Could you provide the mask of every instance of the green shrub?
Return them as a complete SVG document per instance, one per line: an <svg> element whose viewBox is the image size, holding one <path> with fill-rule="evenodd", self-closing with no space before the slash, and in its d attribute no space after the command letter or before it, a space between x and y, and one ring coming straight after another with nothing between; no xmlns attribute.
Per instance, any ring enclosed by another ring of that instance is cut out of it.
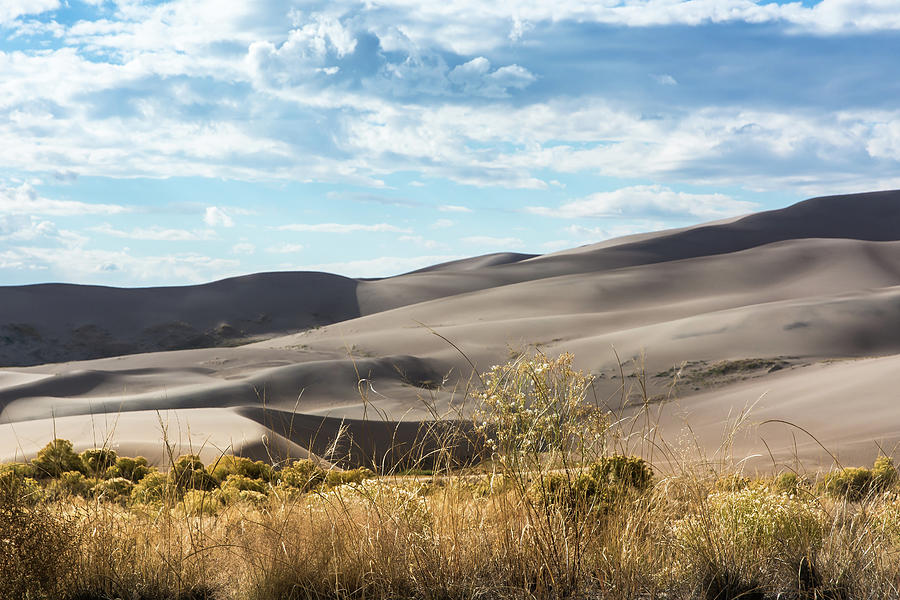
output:
<svg viewBox="0 0 900 600"><path fill-rule="evenodd" d="M128 479L136 484L152 471L146 458L139 456L134 458L126 457L119 457L112 466L108 468L105 474L106 478L111 478L120 477Z"/></svg>
<svg viewBox="0 0 900 600"><path fill-rule="evenodd" d="M239 491L251 491L264 494L267 492L267 485L260 481L242 475L232 474L227 476L226 480L222 484L222 489L233 489Z"/></svg>
<svg viewBox="0 0 900 600"><path fill-rule="evenodd" d="M137 486L129 479L118 477L101 481L94 486L93 492L98 499L125 504L131 498L133 490Z"/></svg>
<svg viewBox="0 0 900 600"><path fill-rule="evenodd" d="M273 477L273 470L271 466L261 461L253 461L243 457L227 456L223 456L213 464L208 467L210 473L218 482L224 482L230 474L239 475L252 479L268 482L272 481Z"/></svg>
<svg viewBox="0 0 900 600"><path fill-rule="evenodd" d="M64 472L72 471L85 472L85 467L79 455L74 452L72 443L63 439L55 439L42 448L32 462L36 475L41 478L59 477Z"/></svg>
<svg viewBox="0 0 900 600"><path fill-rule="evenodd" d="M796 592L798 570L806 559L816 556L823 543L823 517L815 500L772 491L761 485L751 485L739 490L714 492L694 507L694 512L676 521L672 526L673 544L680 554L678 565L684 579L691 580L710 598L769 597L762 593L767 588L776 596L792 586Z"/></svg>
<svg viewBox="0 0 900 600"><path fill-rule="evenodd" d="M36 478L36 471L33 465L25 463L6 463L4 464L0 464L0 475L1 475L7 472L14 472L17 476L25 478Z"/></svg>
<svg viewBox="0 0 900 600"><path fill-rule="evenodd" d="M587 512L606 514L612 511L628 496L644 492L651 486L653 479L652 469L648 463L639 457L618 455L604 457L588 466L586 472L575 474L571 471L552 472L541 479L532 488L532 493L541 504L563 507L573 516Z"/></svg>
<svg viewBox="0 0 900 600"><path fill-rule="evenodd" d="M375 477L375 473L370 469L364 467L360 467L349 470L329 470L326 475L325 482L327 485L333 487L345 484L360 483L365 480Z"/></svg>
<svg viewBox="0 0 900 600"><path fill-rule="evenodd" d="M205 468L199 456L192 454L180 456L176 461L169 475L176 487L181 490L200 490L209 491L219 487L219 483Z"/></svg>
<svg viewBox="0 0 900 600"><path fill-rule="evenodd" d="M76 543L71 526L65 521L50 514L42 504L35 504L32 494L35 484L33 479L21 478L13 470L0 474L0 599L50 600L61 597L74 564Z"/></svg>
<svg viewBox="0 0 900 600"><path fill-rule="evenodd" d="M224 500L218 490L214 492L196 489L187 490L182 499L181 507L187 515L200 516L204 515L211 516L215 515L223 505Z"/></svg>
<svg viewBox="0 0 900 600"><path fill-rule="evenodd" d="M309 491L318 487L326 480L326 472L310 460L298 460L278 471L275 475L281 485L296 489L305 492Z"/></svg>
<svg viewBox="0 0 900 600"><path fill-rule="evenodd" d="M873 475L873 486L878 490L886 490L891 488L898 481L898 472L894 464L893 458L885 456L879 456L875 461L872 471Z"/></svg>
<svg viewBox="0 0 900 600"><path fill-rule="evenodd" d="M776 491L781 493L792 494L797 494L806 483L797 473L790 471L786 471L776 477L773 484Z"/></svg>
<svg viewBox="0 0 900 600"><path fill-rule="evenodd" d="M81 472L75 471L68 471L61 474L58 478L51 480L47 483L45 493L48 498L57 500L76 496L86 498L90 496L91 492L91 483Z"/></svg>
<svg viewBox="0 0 900 600"><path fill-rule="evenodd" d="M179 496L177 487L175 487L168 476L157 471L152 471L141 479L134 487L131 492L131 498L133 502L144 504L160 504L175 500Z"/></svg>
<svg viewBox="0 0 900 600"><path fill-rule="evenodd" d="M891 457L880 456L875 462L873 469L854 467L848 467L836 472L829 473L825 476L824 483L825 490L829 495L845 499L852 502L860 501L874 493L885 491L896 483L898 476Z"/></svg>
<svg viewBox="0 0 900 600"><path fill-rule="evenodd" d="M36 480L30 477L24 477L12 469L0 471L0 499L4 499L8 502L15 500L16 505L20 506L29 507L36 505L44 496L44 492Z"/></svg>
<svg viewBox="0 0 900 600"><path fill-rule="evenodd" d="M79 455L88 475L95 477L100 477L104 476L108 469L116 463L117 455L115 451L107 448L92 448L84 451Z"/></svg>

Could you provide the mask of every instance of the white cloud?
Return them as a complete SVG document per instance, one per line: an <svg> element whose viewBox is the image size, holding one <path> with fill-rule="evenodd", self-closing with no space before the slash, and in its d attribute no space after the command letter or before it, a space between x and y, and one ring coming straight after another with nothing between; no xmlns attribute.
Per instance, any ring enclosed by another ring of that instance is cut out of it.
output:
<svg viewBox="0 0 900 600"><path fill-rule="evenodd" d="M411 233L410 229L401 228L394 225L384 223L372 224L353 224L331 223L322 223L320 224L290 224L277 226L276 229L284 231L325 233L338 233L342 234L346 233L365 232L388 232Z"/></svg>
<svg viewBox="0 0 900 600"><path fill-rule="evenodd" d="M127 230L117 229L107 223L89 228L92 231L114 237L128 239L158 241L190 241L215 239L216 233L212 230L190 230L167 228L156 226L140 227Z"/></svg>
<svg viewBox="0 0 900 600"><path fill-rule="evenodd" d="M477 57L454 68L447 76L450 82L460 87L463 93L499 98L507 96L510 89L523 89L532 83L536 77L526 69L515 64L502 67L492 72L490 61L484 57Z"/></svg>
<svg viewBox="0 0 900 600"><path fill-rule="evenodd" d="M736 200L724 194L698 194L674 191L670 188L658 185L628 187L608 192L599 192L584 198L565 203L558 207L527 207L527 211L535 214L560 218L627 217L654 216L679 219L704 219L711 220L751 212L758 207L755 203Z"/></svg>
<svg viewBox="0 0 900 600"><path fill-rule="evenodd" d="M506 250L520 248L525 244L521 239L514 237L473 236L469 236L461 239L466 244L478 247L490 247L496 249Z"/></svg>
<svg viewBox="0 0 900 600"><path fill-rule="evenodd" d="M3 0L0 4L0 25L10 22L19 17L30 15L35 15L59 8L59 0Z"/></svg>
<svg viewBox="0 0 900 600"><path fill-rule="evenodd" d="M290 243L284 243L276 245L266 248L267 252L278 254L291 254L296 253L301 251L305 248L302 244Z"/></svg>
<svg viewBox="0 0 900 600"><path fill-rule="evenodd" d="M451 212L468 213L472 212L472 209L468 207L459 205L442 205L438 207L438 211L447 212Z"/></svg>
<svg viewBox="0 0 900 600"><path fill-rule="evenodd" d="M254 254L256 250L256 246L254 244L247 242L241 242L234 245L231 250L232 254L241 255L249 255Z"/></svg>
<svg viewBox="0 0 900 600"><path fill-rule="evenodd" d="M210 206L205 209L204 222L211 227L222 227L229 228L234 226L234 222L231 216L222 208L215 206Z"/></svg>
<svg viewBox="0 0 900 600"><path fill-rule="evenodd" d="M0 185L0 214L33 215L62 216L93 215L108 215L124 213L129 211L127 207L110 204L98 204L67 200L59 200L44 198L28 183L23 183L16 187Z"/></svg>

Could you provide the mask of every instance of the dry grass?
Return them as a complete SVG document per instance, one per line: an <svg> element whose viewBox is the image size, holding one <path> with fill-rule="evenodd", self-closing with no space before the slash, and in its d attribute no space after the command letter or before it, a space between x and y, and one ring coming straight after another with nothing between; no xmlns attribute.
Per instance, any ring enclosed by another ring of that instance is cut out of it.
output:
<svg viewBox="0 0 900 600"><path fill-rule="evenodd" d="M629 420L605 412L591 396L590 378L572 370L570 356L551 360L541 355L521 358L486 375L477 395L484 401L476 419L494 455L475 469L436 468L420 475L327 475L306 462L281 472L235 461L207 466L202 478L197 470L148 475L158 493L139 483L130 497L64 496L53 478L36 485L23 468L5 470L0 480L0 599L196 599L247 600L336 598L474 599L479 598L701 598L705 599L774 598L900 598L900 498L893 464L883 458L868 475L854 471L811 480L797 475L746 480L729 458L713 462L700 455L677 451L655 437L649 401ZM629 454L654 455L668 466L649 477L643 461L624 458Z"/></svg>

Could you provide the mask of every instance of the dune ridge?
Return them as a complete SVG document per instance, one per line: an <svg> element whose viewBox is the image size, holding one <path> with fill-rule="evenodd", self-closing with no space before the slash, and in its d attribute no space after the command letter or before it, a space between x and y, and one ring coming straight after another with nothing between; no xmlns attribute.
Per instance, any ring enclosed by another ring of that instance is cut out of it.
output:
<svg viewBox="0 0 900 600"><path fill-rule="evenodd" d="M379 428L354 426L358 441L377 455L400 430L406 439L439 414L467 415L466 390L474 384L469 360L481 371L530 348L575 354L578 366L595 374L597 395L616 410L624 403L619 359L628 375L643 368L653 395L670 394L671 378L656 376L682 364L713 365L718 361L754 358L777 359L787 365L775 372L751 369L728 378L696 377L679 385L666 418L670 431L677 432L676 408L696 413L701 437L710 441L724 410L766 396L765 415L785 414L800 420L811 410L819 421L855 423L852 432L822 425L826 439L864 459L877 449L864 440L878 439L889 445L900 441L900 421L890 414L898 388L890 383L900 355L900 191L814 198L786 208L699 226L629 237L542 256L502 253L442 264L390 278L358 280L318 273L268 273L196 286L134 290L53 285L0 288L0 356L7 368L0 369L0 440L0 458L34 454L56 427L83 448L91 445L83 432L111 414L136 425L116 430L117 444L145 449L160 436L151 415L198 415L204 425L191 428L212 447L261 455L261 436L268 432L283 452L323 450L309 439L312 429L334 436L337 422L381 421ZM184 324L183 331L202 332L191 343L207 348L177 349L178 335L150 340L146 331L163 322ZM853 410L849 388L864 396L874 420L866 425L847 417ZM110 344L94 345L90 334L78 342L60 340L79 331L101 331ZM71 361L24 366L47 355ZM303 427L285 432L285 414ZM834 377L847 378L855 387L837 385ZM781 437L773 452L790 451ZM805 459L822 460L811 446ZM213 425L216 410L222 414L221 426ZM59 310L63 301L71 302L72 311ZM58 345L57 355L40 344ZM750 452L759 438L746 440Z"/></svg>

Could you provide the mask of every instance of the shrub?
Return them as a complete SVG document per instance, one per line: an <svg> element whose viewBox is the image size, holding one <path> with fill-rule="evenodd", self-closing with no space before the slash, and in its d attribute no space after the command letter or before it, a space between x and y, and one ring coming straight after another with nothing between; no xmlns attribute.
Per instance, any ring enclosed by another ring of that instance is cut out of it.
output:
<svg viewBox="0 0 900 600"><path fill-rule="evenodd" d="M86 498L90 496L91 492L91 484L80 471L68 471L63 473L57 478L50 481L46 487L46 497L53 499L60 499L77 496Z"/></svg>
<svg viewBox="0 0 900 600"><path fill-rule="evenodd" d="M367 479L375 477L375 473L370 469L363 467L349 470L329 470L326 475L325 482L327 485L333 487L346 484L357 484Z"/></svg>
<svg viewBox="0 0 900 600"><path fill-rule="evenodd" d="M882 456L875 460L874 469L855 467L849 467L827 474L824 481L825 491L830 495L854 502L862 500L871 494L887 490L897 481L898 475L892 458Z"/></svg>
<svg viewBox="0 0 900 600"><path fill-rule="evenodd" d="M232 474L227 476L226 480L222 485L222 489L233 489L239 491L251 491L264 494L267 492L267 485L260 481L242 475Z"/></svg>
<svg viewBox="0 0 900 600"><path fill-rule="evenodd" d="M116 477L106 480L100 481L93 489L93 493L98 499L125 504L131 498L133 490L136 486L131 480L121 477Z"/></svg>
<svg viewBox="0 0 900 600"><path fill-rule="evenodd" d="M132 488L131 497L134 502L145 504L157 504L176 499L178 496L178 490L172 483L168 476L157 471L153 471L144 477Z"/></svg>
<svg viewBox="0 0 900 600"><path fill-rule="evenodd" d="M762 486L752 485L733 492L715 492L694 508L695 512L675 522L672 529L675 545L684 560L681 564L686 578L695 578L695 584L706 590L707 598L762 597L762 588L796 586L798 568L816 554L822 543L823 524L815 501L770 491Z"/></svg>
<svg viewBox="0 0 900 600"><path fill-rule="evenodd" d="M36 474L34 466L26 463L7 463L5 464L0 464L0 475L1 475L7 472L14 472L17 476L25 478L35 478Z"/></svg>
<svg viewBox="0 0 900 600"><path fill-rule="evenodd" d="M777 492L789 494L797 494L806 483L797 473L791 471L787 471L780 474L774 481L774 488Z"/></svg>
<svg viewBox="0 0 900 600"><path fill-rule="evenodd" d="M137 483L150 473L151 469L146 458L139 456L134 458L126 457L119 457L112 466L108 468L105 474L106 478L111 478L120 477L128 479L133 482Z"/></svg>
<svg viewBox="0 0 900 600"><path fill-rule="evenodd" d="M182 490L187 490L191 489L208 491L217 488L219 484L214 477L207 472L201 460L197 455L190 454L181 456L176 460L172 469L169 475L176 487Z"/></svg>
<svg viewBox="0 0 900 600"><path fill-rule="evenodd" d="M214 464L210 465L208 469L211 475L219 482L224 482L230 474L239 475L252 479L268 482L272 481L273 477L273 470L271 466L261 461L253 461L247 458L231 456L221 456Z"/></svg>
<svg viewBox="0 0 900 600"><path fill-rule="evenodd" d="M0 500L7 502L12 502L13 498L18 506L30 507L36 505L43 497L44 493L37 481L30 477L26 477L22 476L13 469L0 471Z"/></svg>
<svg viewBox="0 0 900 600"><path fill-rule="evenodd" d="M276 477L282 485L300 490L305 492L314 489L322 484L326 478L326 472L310 460L298 460L277 472Z"/></svg>
<svg viewBox="0 0 900 600"><path fill-rule="evenodd" d="M74 561L75 544L72 529L67 522L53 517L42 505L34 505L31 490L35 486L34 481L19 477L11 470L0 475L0 599L55 599L61 596Z"/></svg>
<svg viewBox="0 0 900 600"><path fill-rule="evenodd" d="M653 473L649 464L641 458L632 456L615 455L608 457L604 457L588 466L586 472L575 474L571 471L555 472L545 476L532 488L532 492L542 504L560 506L573 516L586 511L598 514L606 514L612 511L630 495L646 491L652 483Z"/></svg>
<svg viewBox="0 0 900 600"><path fill-rule="evenodd" d="M112 466L116 463L117 455L115 451L107 448L94 448L83 451L80 455L81 460L88 474L93 477L102 477L107 471Z"/></svg>
<svg viewBox="0 0 900 600"><path fill-rule="evenodd" d="M503 464L514 464L526 457L548 452L567 454L578 449L584 452L585 444L601 440L608 427L608 421L604 413L584 400L592 380L591 376L573 369L574 356L565 353L552 361L541 353L531 358L522 358L507 364L493 367L484 377L485 390L475 395L480 404L475 414L476 428L485 438L487 446Z"/></svg>
<svg viewBox="0 0 900 600"><path fill-rule="evenodd" d="M42 448L32 462L36 475L42 478L58 477L65 472L72 471L85 472L85 467L79 455L74 452L72 443L63 439L55 439Z"/></svg>
<svg viewBox="0 0 900 600"><path fill-rule="evenodd" d="M190 515L197 516L207 515L212 516L216 514L223 504L223 499L219 493L212 493L208 491L196 489L192 489L185 492L183 497L181 506L185 513Z"/></svg>

